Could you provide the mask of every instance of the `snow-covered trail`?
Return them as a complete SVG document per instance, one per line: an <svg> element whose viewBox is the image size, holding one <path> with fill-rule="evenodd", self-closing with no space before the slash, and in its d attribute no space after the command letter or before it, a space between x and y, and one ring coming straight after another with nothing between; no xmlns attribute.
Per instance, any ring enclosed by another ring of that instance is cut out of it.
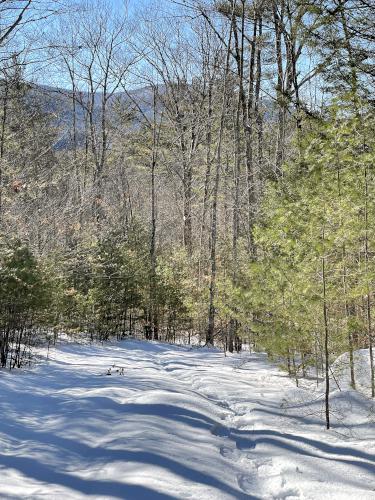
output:
<svg viewBox="0 0 375 500"><path fill-rule="evenodd" d="M79 499L83 498L144 500L192 498L197 500L242 498L269 499L348 499L355 495L359 500L375 499L375 430L360 422L358 434L346 439L334 432L326 433L314 407L281 409L281 402L295 393L292 382L259 354L246 358L235 356L224 358L222 353L146 342L126 341L121 343L101 346L63 345L52 351L51 360L26 373L0 374L0 499ZM126 369L122 376L113 368L111 376L104 375L112 364ZM364 401L353 397L351 411Z"/></svg>

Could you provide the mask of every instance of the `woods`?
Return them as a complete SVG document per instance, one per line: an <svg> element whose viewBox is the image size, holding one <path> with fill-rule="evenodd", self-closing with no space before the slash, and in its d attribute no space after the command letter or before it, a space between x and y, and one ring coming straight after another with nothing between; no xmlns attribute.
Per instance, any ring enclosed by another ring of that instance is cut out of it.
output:
<svg viewBox="0 0 375 500"><path fill-rule="evenodd" d="M141 6L111 1L12 1L1 3L0 46L0 185L1 263L0 345L2 366L17 367L29 359L29 348L61 332L103 340L137 333L149 339L217 345L233 353L244 342L267 353L283 365L297 382L313 370L318 381L325 380L328 425L330 366L339 355L349 352L352 385L355 389L355 350L368 348L371 368L370 390L375 397L373 334L375 213L374 196L374 75L375 3L371 0L301 1L297 0L161 1Z"/></svg>

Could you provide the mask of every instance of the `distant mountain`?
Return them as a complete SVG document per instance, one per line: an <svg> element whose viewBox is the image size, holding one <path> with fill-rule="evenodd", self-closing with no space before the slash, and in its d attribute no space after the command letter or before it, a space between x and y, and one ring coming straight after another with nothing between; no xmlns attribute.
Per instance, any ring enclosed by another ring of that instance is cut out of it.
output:
<svg viewBox="0 0 375 500"><path fill-rule="evenodd" d="M33 85L29 94L30 102L38 103L39 107L44 111L55 116L56 124L64 134L56 145L57 149L69 148L72 143L72 128L74 116L73 96L70 90L56 87L37 85ZM137 128L144 119L152 119L153 113L154 92L150 85L125 92L117 92L112 95L109 101L109 105L115 112L108 112L108 122L114 124L120 115L128 114L132 116L129 127ZM85 107L91 95L87 92L80 92L78 98L75 99L76 127L78 144L84 145L85 136L85 122L87 115ZM275 104L267 98L262 104L264 120L271 122L274 118ZM102 93L96 92L94 99L94 118L100 130ZM161 95L166 92L163 84L157 89ZM161 109L162 105L159 100L158 108Z"/></svg>
<svg viewBox="0 0 375 500"><path fill-rule="evenodd" d="M62 131L66 131L62 138L56 146L59 149L68 147L71 142L71 133L74 116L74 106L75 104L76 127L78 139L79 143L83 144L85 133L86 107L90 96L89 92L80 92L73 104L73 95L71 90L48 86L37 85L33 85L28 95L28 100L32 103L36 103L43 111L56 117L56 124ZM126 92L117 92L112 95L109 101L108 105L114 109L122 110L123 112L134 113L133 127L138 125L142 119L142 113L149 119L153 114L153 91L152 87L141 87L143 88L133 89ZM102 99L103 93L97 92L94 97L94 119L100 127L100 124ZM109 112L108 117L110 122L116 114Z"/></svg>

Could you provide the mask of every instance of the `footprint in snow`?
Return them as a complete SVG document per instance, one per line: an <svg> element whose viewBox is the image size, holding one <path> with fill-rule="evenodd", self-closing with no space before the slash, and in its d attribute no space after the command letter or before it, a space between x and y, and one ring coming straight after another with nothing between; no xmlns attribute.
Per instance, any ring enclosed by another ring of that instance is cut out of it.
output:
<svg viewBox="0 0 375 500"><path fill-rule="evenodd" d="M226 420L227 416L227 414L221 414L220 417L221 420Z"/></svg>
<svg viewBox="0 0 375 500"><path fill-rule="evenodd" d="M238 484L242 491L246 493L252 493L254 490L254 479L252 476L244 474L240 474L238 475L237 476L237 480Z"/></svg>
<svg viewBox="0 0 375 500"><path fill-rule="evenodd" d="M238 461L240 458L241 454L238 449L227 446L221 446L220 449L220 454L225 458L227 458L233 461Z"/></svg>
<svg viewBox="0 0 375 500"><path fill-rule="evenodd" d="M259 475L263 477L265 476L269 476L273 471L273 463L272 458L266 458L264 459L256 460L252 463L257 470Z"/></svg>
<svg viewBox="0 0 375 500"><path fill-rule="evenodd" d="M225 401L218 401L217 404L222 407L224 408L228 408L228 409L230 408L229 404Z"/></svg>
<svg viewBox="0 0 375 500"><path fill-rule="evenodd" d="M264 459L256 460L252 461L252 465L257 471L258 480L264 492L263 498L266 500L292 500L300 498L300 494L299 489L287 487L287 482L282 472L282 469L275 464L271 458L266 458Z"/></svg>
<svg viewBox="0 0 375 500"><path fill-rule="evenodd" d="M289 488L289 489L282 490L277 493L271 494L273 495L269 498L272 498L272 500L297 500L301 498L300 491L299 493L298 489Z"/></svg>
<svg viewBox="0 0 375 500"><path fill-rule="evenodd" d="M213 435L221 437L229 437L230 435L230 429L227 427L226 427L219 423L215 423L211 428L210 431Z"/></svg>
<svg viewBox="0 0 375 500"><path fill-rule="evenodd" d="M252 450L256 448L256 442L248 438L239 438L235 440L235 441L237 449L242 451L245 452L249 450Z"/></svg>

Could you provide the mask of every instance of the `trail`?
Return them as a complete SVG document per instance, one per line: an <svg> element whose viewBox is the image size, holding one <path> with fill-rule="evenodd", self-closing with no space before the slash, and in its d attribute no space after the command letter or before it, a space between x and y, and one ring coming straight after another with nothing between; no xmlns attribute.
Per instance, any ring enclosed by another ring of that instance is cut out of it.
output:
<svg viewBox="0 0 375 500"><path fill-rule="evenodd" d="M307 391L295 389L291 381L261 354L224 357L218 350L193 349L139 341L126 341L103 346L66 344L59 346L50 353L51 358L32 370L21 373L0 373L1 414L0 437L0 499L79 499L83 498L143 500L174 499L319 499L375 499L375 438L373 426L365 420L370 407L363 398L350 393L350 411L358 413L358 424L354 432L344 435L338 422L337 431L325 432L320 413L320 401L309 404Z"/></svg>

